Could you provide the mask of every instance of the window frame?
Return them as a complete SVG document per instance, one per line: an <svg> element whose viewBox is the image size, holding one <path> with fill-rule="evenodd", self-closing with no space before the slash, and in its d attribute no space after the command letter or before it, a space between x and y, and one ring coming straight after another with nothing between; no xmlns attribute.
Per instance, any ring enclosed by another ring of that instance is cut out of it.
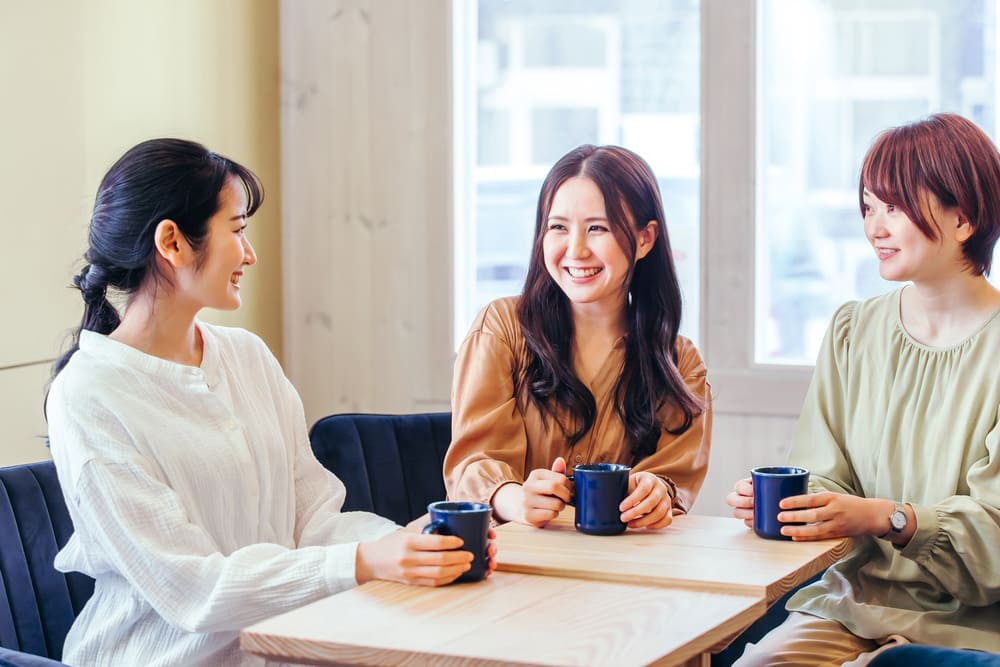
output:
<svg viewBox="0 0 1000 667"><path fill-rule="evenodd" d="M756 153L759 74L757 70L759 15L756 0L736 3L701 0L702 157L701 252L702 297L700 349L706 361L712 386L715 412L723 414L797 416L812 376L813 366L758 364L754 357L756 294L756 249L762 233L757 224L760 214L756 193L756 175L760 166Z"/></svg>

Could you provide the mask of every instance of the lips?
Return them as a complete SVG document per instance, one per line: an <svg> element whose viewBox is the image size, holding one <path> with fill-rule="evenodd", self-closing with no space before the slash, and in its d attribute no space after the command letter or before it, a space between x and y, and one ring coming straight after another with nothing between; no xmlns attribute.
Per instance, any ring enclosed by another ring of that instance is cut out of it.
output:
<svg viewBox="0 0 1000 667"><path fill-rule="evenodd" d="M887 248L877 247L875 248L878 258L881 260L887 259L893 256L899 252L899 250L895 248Z"/></svg>

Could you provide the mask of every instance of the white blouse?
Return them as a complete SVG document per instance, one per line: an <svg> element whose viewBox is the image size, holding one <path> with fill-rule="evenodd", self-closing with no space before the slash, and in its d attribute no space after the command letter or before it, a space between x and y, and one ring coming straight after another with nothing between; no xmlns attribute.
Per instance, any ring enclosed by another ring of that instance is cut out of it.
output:
<svg viewBox="0 0 1000 667"><path fill-rule="evenodd" d="M76 532L54 560L60 571L79 571L96 579L95 592L68 633L63 660L72 665L137 665L261 665L264 660L239 651L238 632L244 626L353 586L357 542L376 539L398 528L393 522L366 512L341 513L345 486L318 463L311 452L301 400L264 343L249 331L197 323L205 342L200 369L157 358L93 332L82 331L79 350L53 382L47 403L51 451Z"/></svg>

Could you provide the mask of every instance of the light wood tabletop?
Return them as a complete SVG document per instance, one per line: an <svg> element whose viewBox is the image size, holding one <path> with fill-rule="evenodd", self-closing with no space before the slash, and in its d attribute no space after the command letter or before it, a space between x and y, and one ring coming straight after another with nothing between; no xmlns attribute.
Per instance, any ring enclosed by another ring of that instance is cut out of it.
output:
<svg viewBox="0 0 1000 667"><path fill-rule="evenodd" d="M617 536L594 536L576 532L574 525L574 509L569 507L544 529L510 523L497 528L498 569L502 571L685 588L762 596L769 604L848 553L853 546L848 538L809 542L760 539L739 520L732 518L683 515L675 517L671 527L657 531L630 530Z"/></svg>
<svg viewBox="0 0 1000 667"><path fill-rule="evenodd" d="M708 664L704 655L715 644L745 627L765 612L765 602L758 596L497 572L483 582L428 588L376 581L248 627L241 635L242 649L268 658L311 664L414 665L591 665Z"/></svg>

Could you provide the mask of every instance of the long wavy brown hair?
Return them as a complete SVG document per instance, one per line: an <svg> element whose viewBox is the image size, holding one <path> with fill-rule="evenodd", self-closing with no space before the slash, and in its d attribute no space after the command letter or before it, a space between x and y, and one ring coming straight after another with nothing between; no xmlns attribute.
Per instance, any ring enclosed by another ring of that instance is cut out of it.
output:
<svg viewBox="0 0 1000 667"><path fill-rule="evenodd" d="M676 340L681 319L682 298L670 247L658 185L648 164L636 154L622 147L581 145L562 157L552 168L543 182L538 202L532 255L517 313L526 344L526 360L518 375L518 399L535 405L547 423L552 419L566 435L571 447L582 439L596 420L596 402L590 391L572 370L571 351L574 332L570 301L545 269L543 242L553 198L560 186L569 178L584 177L593 180L603 195L608 221L617 241L633 265L626 279L628 328L623 366L615 387L615 409L623 424L634 463L655 451L662 428L673 434L684 433L704 407L699 398L690 392L677 368ZM643 259L635 263L637 235L652 220L659 224L653 248ZM679 425L662 424L656 415L666 403L673 403L684 417Z"/></svg>

